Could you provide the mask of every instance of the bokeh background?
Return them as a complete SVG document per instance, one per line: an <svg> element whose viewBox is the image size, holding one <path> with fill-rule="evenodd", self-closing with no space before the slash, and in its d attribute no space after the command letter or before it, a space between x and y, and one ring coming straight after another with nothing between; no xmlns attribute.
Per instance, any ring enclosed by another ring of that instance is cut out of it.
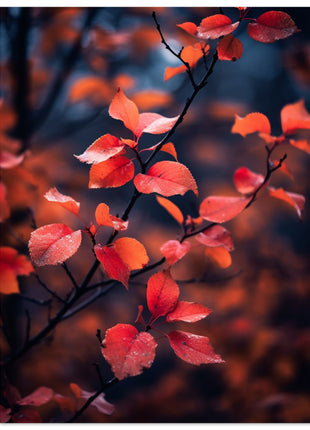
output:
<svg viewBox="0 0 310 430"><path fill-rule="evenodd" d="M52 186L81 202L81 217L88 223L94 220L94 210L99 202L108 203L113 214L122 213L131 196L132 183L117 189L88 190L89 166L81 164L72 154L80 154L97 138L106 133L130 138L128 130L108 116L108 106L119 85L142 111L153 111L171 117L179 114L191 89L186 73L164 82L165 67L180 65L160 42L151 14L155 9L167 41L177 50L194 40L175 25L187 21L200 22L204 17L218 12L218 8L108 8L1 8L0 47L1 145L14 153L27 152L22 165L1 171L1 177L6 186L10 217L1 224L1 243L27 253L27 244L34 220L38 226L62 221L74 229L81 226L73 215L45 200L42 195ZM224 270L206 258L199 245L172 269L175 278L182 281L194 278L197 282L180 282L181 299L200 302L214 310L207 319L193 324L175 324L176 328L209 337L214 349L225 360L224 364L195 366L185 363L175 356L165 339L160 339L154 364L147 372L118 383L106 392L106 399L117 407L113 416L105 416L90 407L79 420L86 422L228 422L308 422L310 417L310 320L309 243L310 209L309 154L286 145L278 149L278 157L287 152L287 165L293 175L292 179L278 171L272 178L272 185L305 195L306 203L302 223L291 207L280 201L263 197L237 218L225 224L232 234L235 246L230 267ZM254 111L262 112L270 119L273 135L281 134L280 111L284 105L303 99L310 110L310 71L309 8L276 8L289 13L301 31L289 38L273 44L262 44L251 39L244 24L234 33L244 44L243 57L236 62L218 62L206 88L201 92L173 137L179 161L189 167L199 186L199 200L191 192L171 198L187 215L198 216L199 201L212 194L234 195L233 172L242 165L264 174L266 154L263 141L253 134L246 139L231 133L235 113L241 116ZM60 324L47 340L34 348L9 369L8 377L24 396L43 384L64 395L70 395L69 383L74 382L87 391L95 391L99 385L93 363L98 362L106 379L112 374L101 355L96 333L98 327L103 332L116 323L134 323L138 305L145 304L145 284L149 274L131 282L129 292L119 285L87 309ZM47 321L47 309L22 298L23 295L43 299L48 296L34 276L20 278L21 295L1 296L1 317L8 330L8 339L1 335L1 347L4 356L23 342L26 324L25 309L31 314L31 332L35 333ZM176 238L179 232L177 224L156 201L154 195L145 195L136 205L131 215L128 234L144 243L152 262L161 258L160 247L166 240ZM81 249L68 263L77 280L82 280L93 261L91 242L84 238ZM38 270L41 279L64 297L71 284L61 267L45 267ZM44 422L58 422L70 417L53 402L39 408ZM150 146L158 142L158 136L145 136L141 145ZM223 8L232 20L239 18L237 8ZM248 15L255 17L270 9L254 7ZM202 66L198 64L196 72L198 77ZM103 279L99 271L94 280Z"/></svg>

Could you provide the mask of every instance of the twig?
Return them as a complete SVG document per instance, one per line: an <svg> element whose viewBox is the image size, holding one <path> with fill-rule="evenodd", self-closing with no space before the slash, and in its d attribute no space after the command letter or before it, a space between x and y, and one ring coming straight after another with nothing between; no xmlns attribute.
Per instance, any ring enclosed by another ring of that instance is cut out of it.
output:
<svg viewBox="0 0 310 430"><path fill-rule="evenodd" d="M73 285L77 290L78 286L78 285L70 270L69 269L67 264L66 263L65 261L64 263L63 261L62 266L64 269L66 273L70 279Z"/></svg>
<svg viewBox="0 0 310 430"><path fill-rule="evenodd" d="M31 321L30 315L28 310L25 310L26 318L27 321L26 326L26 333L25 337L24 346L28 342L30 337Z"/></svg>
<svg viewBox="0 0 310 430"><path fill-rule="evenodd" d="M52 290L42 281L37 273L33 273L33 276L35 276L40 285L50 294L59 301L63 303L66 301L59 296Z"/></svg>

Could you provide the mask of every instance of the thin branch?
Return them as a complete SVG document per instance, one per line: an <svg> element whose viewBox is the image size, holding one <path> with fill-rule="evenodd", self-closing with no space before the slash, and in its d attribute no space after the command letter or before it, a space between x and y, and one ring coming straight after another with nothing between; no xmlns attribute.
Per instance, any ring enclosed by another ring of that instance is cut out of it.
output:
<svg viewBox="0 0 310 430"><path fill-rule="evenodd" d="M26 333L25 337L24 346L29 340L30 336L31 324L31 320L30 315L28 310L25 310L26 318Z"/></svg>
<svg viewBox="0 0 310 430"><path fill-rule="evenodd" d="M70 279L73 285L77 290L78 286L78 285L76 281L66 263L67 262L63 262L62 265L62 266L64 269L66 273Z"/></svg>
<svg viewBox="0 0 310 430"><path fill-rule="evenodd" d="M33 276L35 276L40 285L50 294L59 301L63 303L66 301L59 296L52 290L42 281L37 273L32 273Z"/></svg>

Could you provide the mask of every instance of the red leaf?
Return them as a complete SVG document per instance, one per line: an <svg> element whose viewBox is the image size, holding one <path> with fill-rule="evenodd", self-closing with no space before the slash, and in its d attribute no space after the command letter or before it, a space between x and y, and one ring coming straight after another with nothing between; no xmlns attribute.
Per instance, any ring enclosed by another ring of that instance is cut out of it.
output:
<svg viewBox="0 0 310 430"><path fill-rule="evenodd" d="M163 145L160 149L162 151L168 153L174 157L177 162L177 155L174 144L172 142L168 142L168 143ZM152 151L156 149L160 144L160 143L147 148L141 150L140 152L147 151Z"/></svg>
<svg viewBox="0 0 310 430"><path fill-rule="evenodd" d="M291 205L293 207L294 207L296 211L299 218L300 219L301 219L303 210L304 208L305 201L305 197L303 195L286 191L282 188L274 189L276 188L270 187L269 188L269 192L270 196L284 201Z"/></svg>
<svg viewBox="0 0 310 430"><path fill-rule="evenodd" d="M283 133L287 135L295 133L298 129L310 129L310 115L307 111L305 107L304 100L297 101L298 102L284 106L281 111L281 121Z"/></svg>
<svg viewBox="0 0 310 430"><path fill-rule="evenodd" d="M156 273L149 278L147 285L147 304L153 318L156 318L164 315L172 311L175 307L177 303L179 295L179 288L176 282L172 278L169 270Z"/></svg>
<svg viewBox="0 0 310 430"><path fill-rule="evenodd" d="M19 290L17 278L18 275L28 275L34 270L32 264L25 255L18 255L17 251L13 248L9 247L0 247L0 293L5 294L19 293Z"/></svg>
<svg viewBox="0 0 310 430"><path fill-rule="evenodd" d="M91 404L90 406L92 406L96 408L99 412L106 415L110 415L113 414L114 410L115 410L114 405L105 400L105 396L106 395L102 394L96 398ZM71 389L78 401L79 400L84 400L80 402L78 402L78 408L82 407L85 402L85 400L88 400L91 396L95 394L95 392L89 392L85 390L82 390L77 384L71 383L70 386Z"/></svg>
<svg viewBox="0 0 310 430"><path fill-rule="evenodd" d="M121 120L125 124L123 125L134 133L137 127L139 119L139 112L137 107L135 103L126 97L126 96L120 88L117 93L114 97L110 105L109 110L109 115L115 119Z"/></svg>
<svg viewBox="0 0 310 430"><path fill-rule="evenodd" d="M66 225L60 223L58 224L52 224L41 227L32 232L29 243L29 249L32 261L38 266L51 265L56 265L65 261L76 253L81 243L81 230L73 231Z"/></svg>
<svg viewBox="0 0 310 430"><path fill-rule="evenodd" d="M134 132L138 139L143 133L156 134L160 134L165 133L171 129L179 118L178 116L171 118L165 117L159 114L155 113L143 113L139 115L139 121L137 126Z"/></svg>
<svg viewBox="0 0 310 430"><path fill-rule="evenodd" d="M79 78L73 82L71 86L69 91L68 98L70 103L76 103L82 101L86 101L100 106L100 105L105 104L110 100L113 93L109 82L100 77L90 75Z"/></svg>
<svg viewBox="0 0 310 430"><path fill-rule="evenodd" d="M1 405L0 406L0 423L4 423L8 422L11 418L11 410L10 408L6 408Z"/></svg>
<svg viewBox="0 0 310 430"><path fill-rule="evenodd" d="M277 40L286 38L299 31L291 17L287 14L283 12L279 11L270 11L264 13L257 18L256 22L247 24L248 33L250 37L260 42L265 43L271 43L277 41Z"/></svg>
<svg viewBox="0 0 310 430"><path fill-rule="evenodd" d="M39 414L36 410L32 409L21 409L19 412L15 413L12 417L12 421L15 423L40 423L43 421L42 420Z"/></svg>
<svg viewBox="0 0 310 430"><path fill-rule="evenodd" d="M235 122L232 128L231 133L237 133L242 134L240 135L244 137L247 135L255 132L259 132L269 134L271 133L271 128L270 123L267 117L263 114L255 112L256 113L251 113L247 115L243 118L235 114Z"/></svg>
<svg viewBox="0 0 310 430"><path fill-rule="evenodd" d="M254 193L255 190L264 182L264 178L262 174L258 174L250 170L245 167L241 167L235 171L233 180L236 188L239 193L244 194L249 194Z"/></svg>
<svg viewBox="0 0 310 430"><path fill-rule="evenodd" d="M15 155L5 150L1 150L3 151L0 151L0 168L4 169L8 169L13 168L17 166L23 161L25 154Z"/></svg>
<svg viewBox="0 0 310 430"><path fill-rule="evenodd" d="M209 315L213 311L199 303L188 302L184 301L178 301L177 305L173 311L167 314L166 321L169 322L178 321L191 322L195 322L200 320L204 318Z"/></svg>
<svg viewBox="0 0 310 430"><path fill-rule="evenodd" d="M306 140L296 140L290 139L289 142L291 145L309 154L310 154L310 143Z"/></svg>
<svg viewBox="0 0 310 430"><path fill-rule="evenodd" d="M143 174L139 173L134 179L134 183L136 187L141 193L148 194L155 192L164 196L171 196L177 194L184 195L187 191L192 190L197 196L198 194L197 185L188 168L180 163L171 161L161 161L156 163L148 170L147 174Z"/></svg>
<svg viewBox="0 0 310 430"><path fill-rule="evenodd" d="M133 178L134 174L134 166L131 160L126 157L122 156L116 156L98 164L93 165L90 170L89 188L108 188L119 187L127 183Z"/></svg>
<svg viewBox="0 0 310 430"><path fill-rule="evenodd" d="M113 246L107 246L95 245L94 250L97 258L103 266L104 270L109 277L116 280L120 282L128 289L128 284L129 280L130 272L129 268L127 266L116 251Z"/></svg>
<svg viewBox="0 0 310 430"><path fill-rule="evenodd" d="M166 242L161 246L160 250L165 257L167 261L170 266L174 264L178 261L180 260L189 252L191 245L190 243L186 241L182 243L176 240L170 240Z"/></svg>
<svg viewBox="0 0 310 430"><path fill-rule="evenodd" d="M20 405L40 406L50 401L53 397L54 391L50 388L42 386L37 389L32 393L16 402Z"/></svg>
<svg viewBox="0 0 310 430"><path fill-rule="evenodd" d="M225 15L221 14L217 14L206 18L201 21L200 25L197 29L197 37L205 39L216 39L222 36L232 33L238 26L239 22L232 23L231 19Z"/></svg>
<svg viewBox="0 0 310 430"><path fill-rule="evenodd" d="M49 191L45 193L44 197L49 201L51 202L55 202L69 211L76 215L78 215L79 210L80 206L80 202L75 201L72 197L61 194L56 188L57 187L52 187Z"/></svg>
<svg viewBox="0 0 310 430"><path fill-rule="evenodd" d="M230 266L232 262L232 259L230 254L228 250L221 246L219 247L215 247L211 248L207 247L205 250L205 255L220 267L224 269Z"/></svg>
<svg viewBox="0 0 310 430"><path fill-rule="evenodd" d="M182 213L180 209L172 202L164 197L156 196L156 198L159 204L168 211L169 214L181 225L183 224L184 218Z"/></svg>
<svg viewBox="0 0 310 430"><path fill-rule="evenodd" d="M241 41L233 36L232 34L231 34L224 37L219 42L217 46L218 58L223 61L223 60L230 61L235 61L241 58L243 51L243 46Z"/></svg>
<svg viewBox="0 0 310 430"><path fill-rule="evenodd" d="M213 348L209 343L209 339L206 337L193 334L182 331L173 331L168 334L169 341L172 348L177 356L178 356L183 360L192 364L196 365L214 363L222 363L223 361L219 355L215 354Z"/></svg>
<svg viewBox="0 0 310 430"><path fill-rule="evenodd" d="M109 134L105 134L96 140L79 156L75 155L75 156L79 161L84 162L90 164L97 164L106 160L120 153L123 149L125 145L118 138L114 136Z"/></svg>
<svg viewBox="0 0 310 430"><path fill-rule="evenodd" d="M155 350L157 345L154 339L149 333L143 332L139 333L134 326L126 324L117 324L117 325L107 330L102 345L102 353L104 357L110 365L117 379L121 380L129 376L133 376L141 374L143 370L151 367L155 357Z"/></svg>
<svg viewBox="0 0 310 430"><path fill-rule="evenodd" d="M95 213L96 223L97 221L98 226L108 226L112 227L116 230L119 231L123 231L127 229L128 225L128 221L124 221L121 219L112 215L110 215L109 210L109 206L103 203L100 203L97 207Z"/></svg>
<svg viewBox="0 0 310 430"><path fill-rule="evenodd" d="M181 24L177 24L177 26L181 28L187 32L192 35L195 35L197 31L197 25L192 22L185 22Z"/></svg>
<svg viewBox="0 0 310 430"><path fill-rule="evenodd" d="M219 223L225 222L231 220L242 212L251 199L251 197L232 197L214 196L210 196L203 200L200 206L200 216L208 221Z"/></svg>
<svg viewBox="0 0 310 430"><path fill-rule="evenodd" d="M146 326L146 323L145 322L142 314L143 310L143 306L141 305L139 305L138 308L138 313L136 318L135 323L139 323L145 326Z"/></svg>
<svg viewBox="0 0 310 430"><path fill-rule="evenodd" d="M153 109L157 109L161 107L165 107L172 102L172 95L168 92L163 91L159 90L154 90L143 90L136 93L132 95L132 99L138 106L139 110L148 111Z"/></svg>
<svg viewBox="0 0 310 430"><path fill-rule="evenodd" d="M230 232L222 226L218 225L214 225L206 230L207 231L197 234L195 237L197 241L209 247L216 247L221 246L225 248L229 251L233 251L234 247Z"/></svg>
<svg viewBox="0 0 310 430"><path fill-rule="evenodd" d="M57 393L55 393L53 397L53 398L57 403L61 410L66 411L73 413L75 410L75 403L72 398L67 397Z"/></svg>

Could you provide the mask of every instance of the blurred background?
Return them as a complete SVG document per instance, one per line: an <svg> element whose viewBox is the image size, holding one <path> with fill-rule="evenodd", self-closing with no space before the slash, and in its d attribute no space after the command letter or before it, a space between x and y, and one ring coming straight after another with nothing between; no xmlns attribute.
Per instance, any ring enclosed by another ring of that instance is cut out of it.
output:
<svg viewBox="0 0 310 430"><path fill-rule="evenodd" d="M176 50L196 41L175 25L189 20L198 24L205 17L219 12L217 8L0 8L0 148L17 155L24 154L23 162L14 167L1 169L1 179L7 192L2 200L1 246L12 246L21 253L28 253L27 243L35 221L37 226L59 222L66 223L73 229L82 227L74 215L45 200L43 194L54 186L61 192L81 202L81 218L88 224L94 221L94 210L101 201L110 206L112 215L121 214L128 203L133 189L132 182L118 189L88 190L89 166L79 162L72 154L80 154L96 139L107 132L125 138L132 137L121 123L109 117L108 107L118 87L144 111L157 112L169 117L178 116L192 90L185 72L164 82L164 69L180 65L160 42L152 17L154 9L167 42ZM309 154L284 144L276 153L279 158L286 152L290 177L278 171L273 175L271 185L304 195L306 199L303 221L299 222L295 210L283 202L263 196L245 212L225 225L231 232L235 246L230 267L223 269L205 257L202 246L193 243L192 252L172 268L173 277L181 281L195 278L195 282L180 282L181 300L200 302L214 311L207 319L193 324L178 323L175 328L209 337L215 351L225 360L225 364L194 366L177 359L164 338L158 339L159 346L153 366L140 376L128 378L106 391L106 399L117 407L114 415L104 416L91 407L80 417L80 422L221 422L225 423L308 422L310 418L310 312L309 253L310 201ZM182 209L184 215L198 216L199 203L208 195L236 195L232 175L241 165L264 175L266 155L263 141L254 134L246 138L231 133L235 113L242 116L255 111L264 113L270 119L273 135L281 134L280 112L284 105L303 99L309 112L310 106L310 45L309 8L276 8L289 14L301 31L289 38L272 44L262 44L248 37L245 22L234 33L244 44L243 58L235 62L218 62L206 88L200 93L173 138L179 161L190 169L198 184L199 200L191 192L170 199ZM89 392L98 389L98 378L92 363L99 362L105 380L111 376L110 368L103 360L95 334L99 327L102 332L119 322L133 324L140 304L145 305L145 287L149 273L130 284L129 292L120 284L91 306L60 324L47 340L30 351L9 369L8 374L11 383L25 396L43 384L64 395L70 394L69 383L73 382ZM35 333L47 322L47 309L25 300L23 296L47 299L47 294L33 275L19 278L21 293L1 297L1 318L9 336L1 336L0 346L4 356L19 346L25 339L26 309L31 315L31 334ZM132 212L127 235L138 239L145 245L152 263L161 258L160 247L166 240L178 238L179 230L177 224L150 194L140 199ZM83 279L93 261L90 239L84 237L81 248L67 263L79 282ZM70 283L61 267L38 268L38 275L49 287L63 296L70 290ZM53 402L39 408L44 422L58 422L70 417ZM159 136L145 135L140 141L143 148L159 142ZM223 8L224 13L234 21L240 16L237 8ZM248 16L255 17L270 9L253 7ZM203 71L200 62L194 72L198 78ZM158 155L157 160L168 159L166 155ZM103 279L99 270L94 280Z"/></svg>

